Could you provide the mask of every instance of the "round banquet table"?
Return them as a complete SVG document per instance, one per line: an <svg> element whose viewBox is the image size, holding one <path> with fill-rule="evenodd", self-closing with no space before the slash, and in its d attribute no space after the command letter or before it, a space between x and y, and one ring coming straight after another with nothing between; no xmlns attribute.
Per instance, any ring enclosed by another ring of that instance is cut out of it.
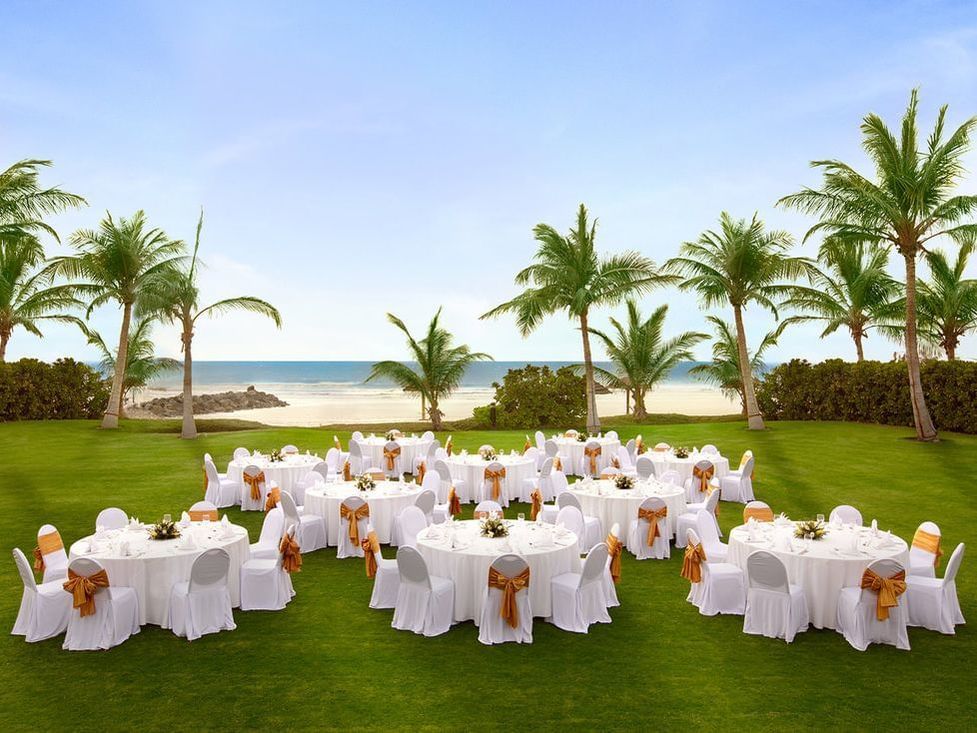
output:
<svg viewBox="0 0 977 733"><path fill-rule="evenodd" d="M691 453L685 458L676 457L671 451L661 452L650 450L642 454L651 458L655 471L656 476L660 476L666 471L673 470L678 472L683 482L691 478L694 465L701 460L710 460L715 467L715 478L720 479L729 473L729 459L718 454Z"/></svg>
<svg viewBox="0 0 977 733"><path fill-rule="evenodd" d="M529 492L524 491L524 479L536 477L535 460L516 454L499 454L498 461L505 467L506 475L502 482L502 490L510 501L517 501L523 498L527 500ZM464 501L477 500L479 490L484 479L484 472L489 462L485 461L477 454L467 454L463 453L450 456L447 462L452 478L464 480L470 496L460 498Z"/></svg>
<svg viewBox="0 0 977 733"><path fill-rule="evenodd" d="M591 439L581 442L576 439L559 436L553 436L552 440L556 442L564 473L568 475L579 475L581 462L584 456L584 448L589 441L594 440L601 445L601 454L597 459L599 471L605 469L611 462L612 458L616 456L621 443L618 439L604 437Z"/></svg>
<svg viewBox="0 0 977 733"><path fill-rule="evenodd" d="M871 562L888 557L908 565L908 546L904 540L881 533L876 537L869 528L828 526L826 537L817 541L793 539L794 522L779 527L769 522L758 523L754 541L750 540L747 527L741 526L732 529L729 536L728 562L736 565L746 571L748 555L759 549L770 551L784 562L790 583L801 586L806 594L811 622L816 628L836 628L838 598L842 588L860 585L862 574ZM846 550L853 535L857 537L859 550L856 554L848 554ZM781 543L785 538L790 540L791 548L787 550Z"/></svg>
<svg viewBox="0 0 977 733"><path fill-rule="evenodd" d="M271 461L268 456L256 454L249 458L229 461L227 475L229 480L243 484L243 470L250 465L255 465L264 473L266 482L275 481L281 490L292 493L296 484L310 473L313 467L322 460L318 455L306 454L294 454L286 457L281 461Z"/></svg>
<svg viewBox="0 0 977 733"><path fill-rule="evenodd" d="M317 485L306 490L304 508L305 514L313 514L323 517L325 521L328 545L338 546L341 522L340 513L340 506L343 500L351 496L359 496L365 500L370 508L370 521L380 542L386 544L391 542L395 518L405 507L413 505L421 489L415 484L401 484L396 481L377 481L375 489L361 492L356 487L353 481Z"/></svg>
<svg viewBox="0 0 977 733"><path fill-rule="evenodd" d="M569 491L579 499L584 515L598 517L608 533L615 522L619 524L621 532L620 538L626 540L631 522L637 518L638 508L647 497L657 497L662 499L666 505L668 513L666 519L667 531L670 538L675 536L677 517L686 511L685 490L679 487L652 479L643 482L637 481L633 489L620 490L615 487L612 480L595 480L589 481L585 479L570 485Z"/></svg>
<svg viewBox="0 0 977 733"><path fill-rule="evenodd" d="M386 463L383 453L383 449L387 442L384 436L370 436L358 441L364 455L370 463L370 467L376 467L386 471ZM412 436L404 436L394 440L401 449L400 460L400 472L405 473L411 473L414 461L424 443L420 438Z"/></svg>
<svg viewBox="0 0 977 733"><path fill-rule="evenodd" d="M161 541L149 540L147 528L129 526L120 530L110 530L78 540L70 548L69 559L84 557L96 560L105 568L111 586L131 586L138 596L140 624L154 624L166 628L171 588L176 583L189 580L192 565L196 558L206 550L219 547L228 552L230 559L227 583L232 605L237 608L240 603L240 567L249 557L249 537L246 529L237 525L229 524L229 533L226 537L219 522L193 522L188 526L181 526L181 538ZM182 548L187 534L193 537L195 546L192 550ZM122 543L129 543L129 556L119 554Z"/></svg>
<svg viewBox="0 0 977 733"><path fill-rule="evenodd" d="M417 548L425 560L432 575L451 579L455 583L454 604L454 622L469 620L479 623L490 565L498 556L508 553L516 553L523 557L530 566L529 594L533 615L537 617L549 617L551 613L551 579L557 575L568 572L580 572L582 566L577 538L571 531L557 541L551 527L531 522L508 522L511 534L506 538L487 538L479 536L479 522L475 520L451 522L423 530L418 535ZM452 550L451 534L464 546ZM544 547L543 534L553 539L553 544Z"/></svg>

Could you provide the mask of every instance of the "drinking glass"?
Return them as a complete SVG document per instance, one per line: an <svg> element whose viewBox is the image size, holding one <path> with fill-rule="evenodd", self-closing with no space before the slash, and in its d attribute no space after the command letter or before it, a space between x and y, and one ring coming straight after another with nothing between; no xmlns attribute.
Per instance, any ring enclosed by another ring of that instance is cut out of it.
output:
<svg viewBox="0 0 977 733"><path fill-rule="evenodd" d="M171 514L167 513L163 515L163 522L168 523L172 521L172 519Z"/></svg>
<svg viewBox="0 0 977 733"><path fill-rule="evenodd" d="M817 514L816 518L819 523L823 523L825 518L823 514L819 513L820 514Z"/></svg>
<svg viewBox="0 0 977 733"><path fill-rule="evenodd" d="M521 523L525 521L525 513L521 512L517 514L517 520Z"/></svg>

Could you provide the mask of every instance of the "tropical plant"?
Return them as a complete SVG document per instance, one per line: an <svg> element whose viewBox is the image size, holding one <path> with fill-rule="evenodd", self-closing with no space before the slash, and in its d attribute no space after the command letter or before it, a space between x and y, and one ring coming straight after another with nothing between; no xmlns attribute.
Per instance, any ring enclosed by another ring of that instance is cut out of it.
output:
<svg viewBox="0 0 977 733"><path fill-rule="evenodd" d="M608 387L630 391L635 401L633 414L636 419L644 419L647 415L645 404L646 393L666 378L679 361L693 359L692 347L708 338L708 334L687 331L667 340L663 340L663 328L668 308L665 304L657 308L648 318L643 319L636 302L630 298L627 302L627 319L624 324L613 318L609 319L614 331L610 334L591 327L590 332L602 342L615 370L611 371L594 366L598 379Z"/></svg>
<svg viewBox="0 0 977 733"><path fill-rule="evenodd" d="M965 334L977 328L977 280L964 277L969 258L974 248L974 242L968 242L960 248L954 261L950 262L944 252L937 250L926 253L926 259L931 274L929 280L919 282L918 304L918 324L923 339L937 345L945 351L948 360L954 360L960 340Z"/></svg>
<svg viewBox="0 0 977 733"><path fill-rule="evenodd" d="M554 371L545 365L540 366L528 364L521 368L508 370L501 383L496 382L492 385L495 390L492 404L474 408L473 415L475 427L499 429L526 428L535 429L549 427L565 430L566 426L580 424L586 415L586 405L584 379L574 366L563 366Z"/></svg>
<svg viewBox="0 0 977 733"><path fill-rule="evenodd" d="M38 237L42 232L58 238L55 230L44 222L44 217L87 203L82 197L64 191L57 187L41 188L39 182L39 168L51 166L51 161L29 159L19 161L0 173L0 240L21 239L27 236Z"/></svg>
<svg viewBox="0 0 977 733"><path fill-rule="evenodd" d="M788 256L787 252L792 243L791 235L781 231L767 231L755 213L752 220L734 219L724 211L720 218L720 231L705 231L695 242L687 242L682 245L679 256L666 263L667 270L685 276L679 288L697 292L702 303L707 307L729 304L733 309L737 349L749 429L763 429L764 425L757 401L752 371L748 370L747 338L743 321L743 310L752 302L769 310L777 317L777 300L792 296L796 287L788 282L811 271L812 264L805 258Z"/></svg>
<svg viewBox="0 0 977 733"><path fill-rule="evenodd" d="M781 204L821 218L806 234L806 238L819 231L842 241L870 243L894 248L903 256L905 267L905 354L916 433L919 440L935 440L939 436L926 404L921 380L917 328L917 260L931 240L943 236L959 242L969 241L977 232L977 224L970 221L977 210L977 195L956 195L956 189L964 174L963 157L970 147L970 135L977 121L973 116L944 138L947 106L941 107L933 130L922 149L918 142L917 118L918 92L913 89L897 138L878 115L868 114L861 125L862 145L875 167L874 181L839 160L814 160L811 165L824 171L821 189L806 188L780 200Z"/></svg>
<svg viewBox="0 0 977 733"><path fill-rule="evenodd" d="M158 281L141 300L138 305L138 311L146 313L159 313L163 319L177 324L181 330L181 350L183 354L183 412L181 438L192 439L197 435L193 409L192 364L192 345L195 324L203 316L212 317L234 311L252 312L270 318L280 329L282 322L279 311L268 302L252 296L242 296L224 299L203 307L199 307L199 291L197 277L201 264L198 257L203 220L202 210L197 225L193 252L188 268L175 271L165 270L157 277Z"/></svg>
<svg viewBox="0 0 977 733"><path fill-rule="evenodd" d="M121 305L123 312L110 398L102 422L102 428L118 428L118 406L121 402L125 376L126 354L133 309L138 298L156 297L168 278L177 274L176 268L183 258L184 246L182 241L169 239L161 229L149 227L143 211L138 211L130 218L120 217L117 222L108 212L97 230L78 229L70 238L77 254L53 258L52 272L62 275L74 283L78 294L89 294L88 314L101 305L114 301Z"/></svg>
<svg viewBox="0 0 977 733"><path fill-rule="evenodd" d="M706 319L714 325L715 339L712 346L713 361L709 363L693 366L688 372L694 376L719 388L728 399L739 399L744 417L748 413L748 409L740 358L739 339L727 322L715 316L709 315ZM785 328L791 323L792 319L786 319L778 324L777 328L767 333L751 356L748 351L749 374L755 383L765 372L764 354L767 350L776 345Z"/></svg>
<svg viewBox="0 0 977 733"><path fill-rule="evenodd" d="M419 340L415 340L401 319L392 314L387 314L388 320L405 334L412 360L416 363L416 369L397 361L382 361L374 364L366 382L383 377L393 382L406 392L417 394L426 402L433 429L441 430L443 413L439 408L440 401L451 394L461 383L463 377L469 366L476 361L491 360L489 355L478 352L471 352L467 345L453 346L453 335L439 324L441 312L440 307L429 324L426 334Z"/></svg>
<svg viewBox="0 0 977 733"><path fill-rule="evenodd" d="M820 268L812 268L809 274L810 287L798 286L784 305L800 312L796 320L819 321L825 323L821 339L842 328L847 328L855 344L857 361L864 361L863 341L868 338L871 330L884 330L891 324L899 320L902 309L898 296L902 286L887 273L888 254L885 250L865 243L840 241L828 238L822 245L819 252Z"/></svg>
<svg viewBox="0 0 977 733"><path fill-rule="evenodd" d="M545 316L559 312L566 312L570 318L579 321L582 339L587 407L587 430L595 434L600 427L596 404L594 369L591 351L589 319L593 308L617 304L627 297L675 280L658 273L652 261L633 251L602 257L598 255L595 246L597 220L589 224L587 209L582 203L578 209L576 226L565 236L547 224L538 224L534 229L534 238L538 244L533 263L518 273L515 278L516 285L529 286L513 299L497 306L480 317L490 318L514 312L520 333L525 337L539 326Z"/></svg>

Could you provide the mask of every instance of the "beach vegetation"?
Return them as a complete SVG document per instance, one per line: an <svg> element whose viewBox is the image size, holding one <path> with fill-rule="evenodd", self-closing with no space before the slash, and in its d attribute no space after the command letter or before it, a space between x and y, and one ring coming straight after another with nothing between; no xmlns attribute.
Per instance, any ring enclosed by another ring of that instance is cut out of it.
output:
<svg viewBox="0 0 977 733"><path fill-rule="evenodd" d="M578 369L572 366L561 367L554 371L550 367L528 364L522 368L508 370L501 383L492 383L495 393L492 405L475 408L474 419L476 425L483 428L518 429L558 428L563 430L568 425L579 424L586 416L586 401L583 377Z"/></svg>

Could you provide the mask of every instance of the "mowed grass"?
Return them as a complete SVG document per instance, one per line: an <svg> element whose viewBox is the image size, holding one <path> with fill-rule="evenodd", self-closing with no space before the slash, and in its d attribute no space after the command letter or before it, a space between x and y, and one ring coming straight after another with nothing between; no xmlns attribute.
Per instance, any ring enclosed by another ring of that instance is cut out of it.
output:
<svg viewBox="0 0 977 733"><path fill-rule="evenodd" d="M283 613L235 612L238 629L189 643L151 625L120 647L100 653L64 653L60 639L29 645L8 634L0 642L0 730L369 729L399 730L580 729L751 729L821 728L962 729L973 725L977 643L973 626L959 627L955 637L911 628L911 653L878 645L857 653L834 631L808 631L791 644L742 634L740 617L702 617L684 600L689 586L679 575L681 552L669 560L636 562L626 554L613 624L593 626L589 635L566 634L537 618L532 645L481 646L471 622L433 640L390 629L391 612L368 609L371 587L360 560L337 560L332 549L304 556L303 572L294 577L297 596ZM323 453L331 442L332 429L261 429L202 435L196 442L147 431L147 424L130 424L117 432L101 432L93 422L0 424L3 511L0 526L6 560L0 563L0 627L13 628L22 586L8 551L15 545L30 553L39 524L56 523L67 543L92 532L96 512L114 504L145 520L180 511L201 497L200 456L208 450L222 466L237 445L269 451L288 442ZM977 437L947 434L934 446L916 443L907 429L837 423L772 423L766 432L750 433L739 423L621 427L623 439L641 431L646 440L688 445L713 443L734 460L748 447L757 454L757 496L794 518L811 517L846 502L908 540L923 519L936 520L942 527L946 554L961 540L975 549L974 479L977 474ZM501 449L522 448L523 432L454 433L455 447L473 450L486 441ZM977 614L977 569L971 556L964 561L957 585L965 617ZM257 537L263 515L231 510L230 517ZM721 521L726 530L740 521L740 506L724 503Z"/></svg>

